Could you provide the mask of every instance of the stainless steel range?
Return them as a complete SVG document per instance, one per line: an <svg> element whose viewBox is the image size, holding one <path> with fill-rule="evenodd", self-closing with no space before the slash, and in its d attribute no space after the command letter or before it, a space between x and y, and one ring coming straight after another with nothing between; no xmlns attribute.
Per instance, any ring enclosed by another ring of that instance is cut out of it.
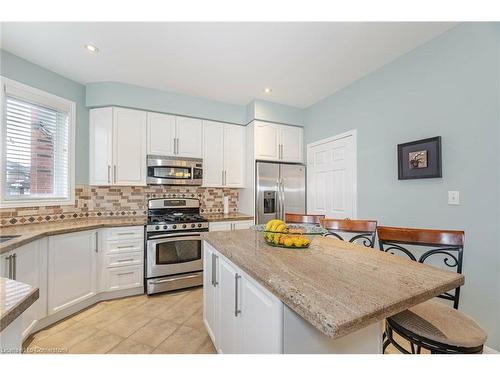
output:
<svg viewBox="0 0 500 375"><path fill-rule="evenodd" d="M147 294L152 294L160 292L200 285L203 283L201 233L208 231L208 222L200 215L199 200L190 198L180 199L151 199L148 203L148 223L146 227L145 265L146 269L145 285Z"/></svg>

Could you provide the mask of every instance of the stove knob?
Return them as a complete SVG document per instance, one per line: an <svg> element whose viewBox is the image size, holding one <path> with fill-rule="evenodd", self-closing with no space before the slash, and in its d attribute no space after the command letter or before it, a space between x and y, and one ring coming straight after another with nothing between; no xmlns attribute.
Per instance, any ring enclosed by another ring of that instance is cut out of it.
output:
<svg viewBox="0 0 500 375"><path fill-rule="evenodd" d="M165 225L164 224L163 229L167 230L165 229L168 229L168 227L169 226Z"/></svg>
<svg viewBox="0 0 500 375"><path fill-rule="evenodd" d="M155 230L159 230L161 228L158 226L159 225L155 226Z"/></svg>
<svg viewBox="0 0 500 375"><path fill-rule="evenodd" d="M199 224L197 225L199 229L200 228L202 227L202 224Z"/></svg>
<svg viewBox="0 0 500 375"><path fill-rule="evenodd" d="M195 228L197 226L195 224L191 224L191 228Z"/></svg>
<svg viewBox="0 0 500 375"><path fill-rule="evenodd" d="M183 223L182 228L186 228L186 224L184 224Z"/></svg>
<svg viewBox="0 0 500 375"><path fill-rule="evenodd" d="M173 226L172 224L172 229L176 229L177 227L178 226L174 224Z"/></svg>

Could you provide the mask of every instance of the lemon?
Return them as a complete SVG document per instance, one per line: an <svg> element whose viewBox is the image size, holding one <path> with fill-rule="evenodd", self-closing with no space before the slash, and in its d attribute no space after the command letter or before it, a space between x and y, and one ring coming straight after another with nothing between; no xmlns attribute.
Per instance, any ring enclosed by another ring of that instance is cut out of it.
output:
<svg viewBox="0 0 500 375"><path fill-rule="evenodd" d="M292 247L294 244L294 240L291 238L286 238L284 241L284 245L287 247Z"/></svg>

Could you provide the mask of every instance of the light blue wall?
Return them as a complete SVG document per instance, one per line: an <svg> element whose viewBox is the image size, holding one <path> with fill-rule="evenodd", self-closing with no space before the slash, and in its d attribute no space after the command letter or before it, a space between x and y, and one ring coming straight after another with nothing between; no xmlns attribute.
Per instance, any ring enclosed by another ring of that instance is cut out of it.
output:
<svg viewBox="0 0 500 375"><path fill-rule="evenodd" d="M464 272L466 281L461 300L461 309L475 318L488 331L490 346L500 349L500 222L499 217L500 157L499 106L500 60L499 29L495 24L460 24L434 40L316 104L306 111L305 139L307 143L357 128L358 142L358 214L359 218L374 218L384 225L456 229L465 229L466 241L464 260ZM438 135L442 136L443 178L398 182L396 144ZM460 190L461 206L448 206L447 200L447 190Z"/></svg>
<svg viewBox="0 0 500 375"><path fill-rule="evenodd" d="M296 107L280 104L262 100L253 100L247 107L247 123L255 119L258 120L273 122L292 125L303 126L304 124L304 110Z"/></svg>
<svg viewBox="0 0 500 375"><path fill-rule="evenodd" d="M188 116L245 125L246 123L246 107L238 105L231 104L158 90L119 82L99 82L86 84L86 103L87 107L100 107L112 105Z"/></svg>
<svg viewBox="0 0 500 375"><path fill-rule="evenodd" d="M75 179L77 184L88 183L88 110L85 106L85 86L61 76L49 70L43 68L26 60L20 58L4 50L0 50L0 74L11 79L50 93L67 99L75 102L76 104L76 169Z"/></svg>

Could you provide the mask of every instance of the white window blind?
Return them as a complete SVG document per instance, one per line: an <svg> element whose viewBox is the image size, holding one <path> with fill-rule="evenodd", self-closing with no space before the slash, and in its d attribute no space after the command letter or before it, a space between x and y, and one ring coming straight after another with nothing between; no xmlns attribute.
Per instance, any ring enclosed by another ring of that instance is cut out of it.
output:
<svg viewBox="0 0 500 375"><path fill-rule="evenodd" d="M41 202L45 200L54 201L62 201L69 200L72 195L72 191L70 171L71 157L71 114L64 105L56 108L45 104L51 102L42 100L36 101L36 96L25 95L21 98L18 91L14 95L7 89L5 93L5 102L4 164L4 181L2 202L26 201Z"/></svg>

